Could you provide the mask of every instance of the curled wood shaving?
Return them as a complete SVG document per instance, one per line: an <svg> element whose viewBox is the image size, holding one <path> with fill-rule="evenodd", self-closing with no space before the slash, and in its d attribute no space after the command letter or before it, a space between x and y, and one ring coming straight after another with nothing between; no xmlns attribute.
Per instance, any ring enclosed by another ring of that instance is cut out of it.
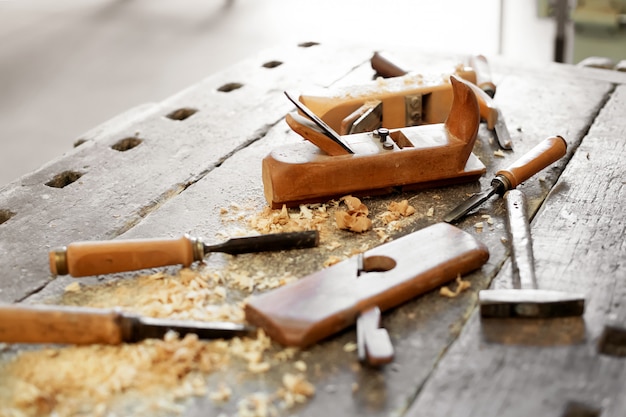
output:
<svg viewBox="0 0 626 417"><path fill-rule="evenodd" d="M409 205L408 200L405 199L399 202L393 202L389 203L387 210L378 216L382 220L385 225L397 220L403 217L407 217L413 215L416 211L413 206Z"/></svg>
<svg viewBox="0 0 626 417"><path fill-rule="evenodd" d="M343 210L337 210L335 213L335 221L338 228L343 230L347 230L358 233L364 232L372 228L372 221L368 218L369 210L358 198L351 196L342 197L342 201L344 202L348 209L347 211Z"/></svg>
<svg viewBox="0 0 626 417"><path fill-rule="evenodd" d="M462 292L470 288L472 284L468 281L466 281L461 279L460 274L456 279L457 287L453 292L450 288L446 286L440 288L440 295L446 297L450 298L454 298L458 296Z"/></svg>

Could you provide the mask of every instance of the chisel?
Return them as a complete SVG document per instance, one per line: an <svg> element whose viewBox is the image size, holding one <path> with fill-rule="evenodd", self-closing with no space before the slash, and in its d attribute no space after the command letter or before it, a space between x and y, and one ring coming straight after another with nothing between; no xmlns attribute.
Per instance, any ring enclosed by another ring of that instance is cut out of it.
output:
<svg viewBox="0 0 626 417"><path fill-rule="evenodd" d="M546 138L510 166L497 172L495 177L491 182L491 188L473 196L444 216L443 221L449 223L453 223L458 221L471 211L496 194L503 196L506 191L516 188L518 185L560 158L565 155L567 147L566 141L560 136Z"/></svg>
<svg viewBox="0 0 626 417"><path fill-rule="evenodd" d="M162 338L168 331L174 331L181 337L189 333L195 334L201 339L229 338L237 336L249 336L254 334L255 328L241 324L226 322L209 322L150 318L127 313L117 309L102 309L64 306L0 304L0 343L44 343L86 345L91 344L107 344L112 345L137 342L149 338Z"/></svg>
<svg viewBox="0 0 626 417"><path fill-rule="evenodd" d="M206 245L201 239L186 235L177 239L142 239L111 241L97 241L75 242L65 247L53 250L49 254L50 271L55 275L70 275L76 277L113 273L180 264L187 266L196 261L201 261L207 253L221 252L233 255L267 251L275 251L316 247L319 242L319 233L315 231L303 231L301 232L277 233L255 236L236 238L214 245Z"/></svg>

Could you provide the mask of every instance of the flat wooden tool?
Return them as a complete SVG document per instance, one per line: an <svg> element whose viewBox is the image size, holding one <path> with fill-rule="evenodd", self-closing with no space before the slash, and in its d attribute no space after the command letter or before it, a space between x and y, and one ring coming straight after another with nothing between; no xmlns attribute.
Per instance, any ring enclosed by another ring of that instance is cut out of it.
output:
<svg viewBox="0 0 626 417"><path fill-rule="evenodd" d="M353 324L362 313L376 307L383 311L399 305L415 297L482 266L489 257L488 249L468 233L448 224L438 223L363 253L361 270L358 255L308 276L294 283L251 298L245 307L246 318L248 322L263 328L275 341L288 346L307 347Z"/></svg>
<svg viewBox="0 0 626 417"><path fill-rule="evenodd" d="M389 192L395 188L424 188L477 180L485 171L485 167L472 153L479 126L479 111L476 96L467 82L453 76L449 79L454 93L453 106L444 124L436 124L391 130L379 129L375 132L345 135L340 137L340 141L344 146L340 146L313 123L296 113L287 115L286 120L291 128L311 143L303 142L275 149L263 161L262 173L266 200L274 208L319 202L348 194L369 195Z"/></svg>

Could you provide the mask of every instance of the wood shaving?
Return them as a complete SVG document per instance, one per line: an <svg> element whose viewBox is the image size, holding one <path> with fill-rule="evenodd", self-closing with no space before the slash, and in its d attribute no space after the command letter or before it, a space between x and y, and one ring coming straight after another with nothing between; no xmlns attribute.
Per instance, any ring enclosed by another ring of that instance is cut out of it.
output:
<svg viewBox="0 0 626 417"><path fill-rule="evenodd" d="M329 267L338 263L342 261L342 258L333 255L327 258L323 265L325 269L326 268Z"/></svg>
<svg viewBox="0 0 626 417"><path fill-rule="evenodd" d="M214 402L226 402L230 400L232 394L232 390L227 386L223 384L219 384L218 390L209 393L209 398Z"/></svg>
<svg viewBox="0 0 626 417"><path fill-rule="evenodd" d="M298 213L291 212L284 206L279 210L273 210L268 206L260 213L251 215L248 220L249 226L260 233L283 232L288 232L308 230L319 230L321 234L324 230L324 226L328 217L327 205L318 205L310 206L301 205Z"/></svg>
<svg viewBox="0 0 626 417"><path fill-rule="evenodd" d="M326 249L330 251L334 250L342 246L342 244L336 241L334 241L325 246Z"/></svg>
<svg viewBox="0 0 626 417"><path fill-rule="evenodd" d="M485 219L486 223L490 225L492 225L495 223L490 215L482 215L481 218Z"/></svg>
<svg viewBox="0 0 626 417"><path fill-rule="evenodd" d="M501 157L503 158L507 155L501 150L499 149L495 151L494 150L493 155L497 157Z"/></svg>
<svg viewBox="0 0 626 417"><path fill-rule="evenodd" d="M347 342L343 347L343 351L348 353L353 352L357 350L357 344L353 342Z"/></svg>
<svg viewBox="0 0 626 417"><path fill-rule="evenodd" d="M387 229L381 228L375 228L374 231L375 231L379 238L379 242L383 243L391 239L386 230Z"/></svg>
<svg viewBox="0 0 626 417"><path fill-rule="evenodd" d="M79 282L73 282L65 287L64 290L66 292L80 292L81 288L81 286Z"/></svg>
<svg viewBox="0 0 626 417"><path fill-rule="evenodd" d="M483 222L478 222L474 224L474 227L478 230L482 230L484 226Z"/></svg>
<svg viewBox="0 0 626 417"><path fill-rule="evenodd" d="M358 233L362 233L372 228L372 221L368 218L369 210L358 198L351 196L342 197L342 201L344 202L348 209L347 211L343 210L337 210L335 213L335 221L338 228L342 230L347 230Z"/></svg>
<svg viewBox="0 0 626 417"><path fill-rule="evenodd" d="M299 361L294 362L294 366L297 370L301 372L305 372L307 369L307 364L303 361L299 360Z"/></svg>
<svg viewBox="0 0 626 417"><path fill-rule="evenodd" d="M413 206L409 205L408 200L403 200L399 202L393 202L389 203L387 210L378 216L383 222L386 225L403 217L407 217L413 215L416 211Z"/></svg>
<svg viewBox="0 0 626 417"><path fill-rule="evenodd" d="M312 397L315 393L315 387L311 383L307 381L304 375L300 374L296 375L288 373L283 375L282 381L285 388L291 393L308 397Z"/></svg>
<svg viewBox="0 0 626 417"><path fill-rule="evenodd" d="M457 287L453 292L450 288L446 286L440 288L440 295L445 297L452 298L456 297L464 291L471 287L471 282L463 280L459 275L456 279Z"/></svg>

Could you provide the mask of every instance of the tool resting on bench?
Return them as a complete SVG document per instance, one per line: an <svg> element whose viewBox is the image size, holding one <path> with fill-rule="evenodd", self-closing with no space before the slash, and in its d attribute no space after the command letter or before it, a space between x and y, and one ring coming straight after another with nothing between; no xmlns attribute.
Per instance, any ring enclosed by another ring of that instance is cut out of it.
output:
<svg viewBox="0 0 626 417"><path fill-rule="evenodd" d="M510 190L504 196L507 208L507 223L511 248L511 259L513 274L513 283L514 289L492 289L480 291L479 296L480 311L482 317L527 318L545 318L583 315L585 300L583 295L561 291L538 289L535 272L531 233L527 211L527 204L524 194L518 190Z"/></svg>
<svg viewBox="0 0 626 417"><path fill-rule="evenodd" d="M332 127L315 115L307 118L295 112L286 115L286 122L292 129L310 142L301 142L275 149L263 160L262 173L266 200L272 208L279 208L283 205L294 206L304 203L318 203L349 194L360 195L372 195L390 192L397 189L428 188L455 183L475 181L486 171L485 167L472 152L479 126L479 111L475 94L467 82L453 76L450 81L454 95L454 100L445 123L392 129L378 129L374 132L344 135L339 135ZM304 116L311 113L306 106L288 95Z"/></svg>

